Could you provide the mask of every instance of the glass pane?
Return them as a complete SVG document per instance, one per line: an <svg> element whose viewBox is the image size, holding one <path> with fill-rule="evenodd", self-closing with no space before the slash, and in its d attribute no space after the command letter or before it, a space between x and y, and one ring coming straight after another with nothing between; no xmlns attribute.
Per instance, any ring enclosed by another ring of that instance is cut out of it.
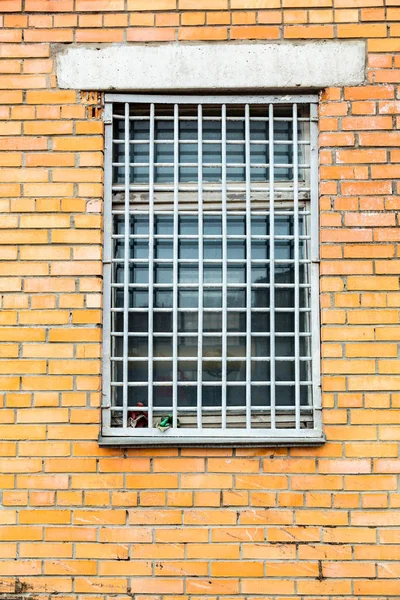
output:
<svg viewBox="0 0 400 600"><path fill-rule="evenodd" d="M173 245L172 241L156 240L155 243L155 258L160 259L172 259L173 257Z"/></svg>
<svg viewBox="0 0 400 600"><path fill-rule="evenodd" d="M252 276L252 283L269 283L269 266L261 264L253 263L252 264L251 268Z"/></svg>
<svg viewBox="0 0 400 600"><path fill-rule="evenodd" d="M269 247L267 243L263 241L252 241L251 248L251 255L252 259L257 260L265 260L269 258Z"/></svg>
<svg viewBox="0 0 400 600"><path fill-rule="evenodd" d="M203 316L203 332L222 332L222 312L217 313L213 312L205 312Z"/></svg>
<svg viewBox="0 0 400 600"><path fill-rule="evenodd" d="M295 386L280 386L275 389L277 390L275 404L276 402L276 406L295 406Z"/></svg>
<svg viewBox="0 0 400 600"><path fill-rule="evenodd" d="M178 330L181 332L198 332L198 317L197 313L193 312L188 313L181 311L178 314Z"/></svg>
<svg viewBox="0 0 400 600"><path fill-rule="evenodd" d="M216 216L206 215L203 219L203 229L204 235L222 235L222 219L220 216Z"/></svg>
<svg viewBox="0 0 400 600"><path fill-rule="evenodd" d="M159 235L173 235L173 216L161 215L155 217L155 233Z"/></svg>
<svg viewBox="0 0 400 600"><path fill-rule="evenodd" d="M257 333L266 332L270 332L270 320L269 313L265 312L252 312L252 316L251 320L252 324L252 331Z"/></svg>
<svg viewBox="0 0 400 600"><path fill-rule="evenodd" d="M156 359L153 363L153 371L154 381L172 381L172 362L168 361L157 361Z"/></svg>
<svg viewBox="0 0 400 600"><path fill-rule="evenodd" d="M131 247L131 254L133 258L140 259L148 259L149 257L149 246L148 241L142 240L144 241L140 241L136 240L137 241L131 241L130 245Z"/></svg>
<svg viewBox="0 0 400 600"><path fill-rule="evenodd" d="M132 382L142 382L148 380L148 365L147 361L143 361L139 362L131 361L133 362L129 362L128 369L128 380Z"/></svg>
<svg viewBox="0 0 400 600"><path fill-rule="evenodd" d="M174 129L174 124L172 120L160 120L156 118L155 121L155 140L173 140L174 134L173 135Z"/></svg>
<svg viewBox="0 0 400 600"><path fill-rule="evenodd" d="M233 360L227 360L227 377L228 381L246 381L246 365L245 361Z"/></svg>
<svg viewBox="0 0 400 600"><path fill-rule="evenodd" d="M245 235L246 231L246 224L244 216L228 216L227 221L227 235Z"/></svg>
<svg viewBox="0 0 400 600"><path fill-rule="evenodd" d="M294 331L294 313L285 313L276 313L275 318L275 330L278 332L290 332Z"/></svg>
<svg viewBox="0 0 400 600"><path fill-rule="evenodd" d="M178 361L178 381L197 381L197 361Z"/></svg>
<svg viewBox="0 0 400 600"><path fill-rule="evenodd" d="M217 407L221 406L221 388L216 386L208 386L206 385L202 387L202 402L203 406L213 407Z"/></svg>
<svg viewBox="0 0 400 600"><path fill-rule="evenodd" d="M203 378L202 376L203 381L220 381L222 374L222 362L220 358L215 358L212 360L203 360Z"/></svg>
<svg viewBox="0 0 400 600"><path fill-rule="evenodd" d="M246 338L243 336L239 337L235 336L227 336L227 350L228 356L233 357L246 357Z"/></svg>
<svg viewBox="0 0 400 600"><path fill-rule="evenodd" d="M227 385L227 407L246 406L246 386L231 386ZM234 414L239 414L235 412ZM245 421L245 419L242 420Z"/></svg>
<svg viewBox="0 0 400 600"><path fill-rule="evenodd" d="M155 172L155 174L154 178L156 183L168 183L173 181L174 173L174 171L173 166L165 166L161 167L155 167L154 174Z"/></svg>
<svg viewBox="0 0 400 600"><path fill-rule="evenodd" d="M241 333L246 331L246 312L239 312L229 311L227 315L227 332L234 332Z"/></svg>
<svg viewBox="0 0 400 600"><path fill-rule="evenodd" d="M161 143L163 144L156 144L154 153L155 157L155 163L172 163L173 165L174 159L174 148L173 144L167 144Z"/></svg>
<svg viewBox="0 0 400 600"><path fill-rule="evenodd" d="M198 283L199 274L198 272L198 268L197 264L180 264L179 267L179 283Z"/></svg>
<svg viewBox="0 0 400 600"><path fill-rule="evenodd" d="M157 284L172 284L173 280L173 267L172 263L170 264L159 264L155 266L154 271L154 282Z"/></svg>
<svg viewBox="0 0 400 600"><path fill-rule="evenodd" d="M179 259L198 259L198 241L183 241L179 240Z"/></svg>
<svg viewBox="0 0 400 600"><path fill-rule="evenodd" d="M210 259L216 260L222 258L222 241L204 240L203 244L204 258L205 260Z"/></svg>
<svg viewBox="0 0 400 600"><path fill-rule="evenodd" d="M146 407L148 403L148 390L147 386L136 386L128 388L128 406L136 407L138 403L142 403ZM128 415L132 417L132 414Z"/></svg>
<svg viewBox="0 0 400 600"><path fill-rule="evenodd" d="M295 366L294 361L276 361L275 364L276 381L295 381Z"/></svg>
<svg viewBox="0 0 400 600"><path fill-rule="evenodd" d="M203 304L204 308L218 308L222 307L222 290L205 289L203 295Z"/></svg>
<svg viewBox="0 0 400 600"><path fill-rule="evenodd" d="M148 266L146 265L131 265L131 283L147 284L149 279Z"/></svg>
<svg viewBox="0 0 400 600"><path fill-rule="evenodd" d="M269 220L267 216L253 216L251 219L251 232L252 236L257 235L265 236L269 235Z"/></svg>
<svg viewBox="0 0 400 600"><path fill-rule="evenodd" d="M154 337L153 342L153 355L156 357L171 357L173 352L172 343L172 337L162 336L164 337Z"/></svg>
<svg viewBox="0 0 400 600"><path fill-rule="evenodd" d="M197 388L194 386L188 386L178 385L178 407L193 407L197 406ZM180 414L181 419L185 419L187 416L187 412L182 412L181 416Z"/></svg>
<svg viewBox="0 0 400 600"><path fill-rule="evenodd" d="M228 240L227 247L227 255L228 259L246 259L246 242Z"/></svg>
<svg viewBox="0 0 400 600"><path fill-rule="evenodd" d="M155 407L172 407L172 386L153 386L153 403Z"/></svg>
<svg viewBox="0 0 400 600"><path fill-rule="evenodd" d="M252 308L268 308L270 305L270 287L266 288L260 288L252 289Z"/></svg>
<svg viewBox="0 0 400 600"><path fill-rule="evenodd" d="M252 376L252 381L259 381L268 382L270 379L270 365L269 361L252 361L251 371L252 373L251 378ZM276 362L276 367L280 363ZM278 379L278 377L275 378Z"/></svg>
<svg viewBox="0 0 400 600"><path fill-rule="evenodd" d="M228 308L246 308L246 290L236 289L228 289L227 294L227 304Z"/></svg>
<svg viewBox="0 0 400 600"><path fill-rule="evenodd" d="M161 290L156 290L154 293L154 307L159 308L172 308L173 304L173 294L172 289L163 289Z"/></svg>
<svg viewBox="0 0 400 600"><path fill-rule="evenodd" d="M178 338L178 357L196 357L198 354L198 337L196 336L191 337L183 336Z"/></svg>
<svg viewBox="0 0 400 600"><path fill-rule="evenodd" d="M129 313L129 332L132 333L136 332L139 333L148 332L148 315L145 311L140 313ZM122 318L122 312L121 315Z"/></svg>
<svg viewBox="0 0 400 600"><path fill-rule="evenodd" d="M258 336L256 337L252 337L252 356L257 357L269 357L270 353L270 337L265 337ZM278 357L277 345L282 338L275 338L275 353Z"/></svg>
<svg viewBox="0 0 400 600"><path fill-rule="evenodd" d="M197 140L198 135L197 134L198 126L197 121L181 119L179 123L179 138L185 140ZM196 145L193 144L193 147L196 148Z"/></svg>
<svg viewBox="0 0 400 600"><path fill-rule="evenodd" d="M275 341L275 354L277 357L294 356L294 337L277 337Z"/></svg>
<svg viewBox="0 0 400 600"><path fill-rule="evenodd" d="M242 283L246 283L246 266L240 263L238 264L229 264L227 267L227 281L229 285L235 283L237 284Z"/></svg>
<svg viewBox="0 0 400 600"><path fill-rule="evenodd" d="M208 337L203 337L203 357L207 358L208 357L222 357L222 337L212 337L206 336Z"/></svg>
<svg viewBox="0 0 400 600"><path fill-rule="evenodd" d="M222 266L214 265L203 265L203 271L204 283L222 283Z"/></svg>
<svg viewBox="0 0 400 600"><path fill-rule="evenodd" d="M129 308L148 308L149 304L148 299L148 290L141 290L129 289Z"/></svg>
<svg viewBox="0 0 400 600"><path fill-rule="evenodd" d="M154 332L167 333L172 333L172 313L165 312L161 313L155 311L153 318L153 324Z"/></svg>
<svg viewBox="0 0 400 600"><path fill-rule="evenodd" d="M270 405L270 386L251 386L251 402L252 406L265 407Z"/></svg>
<svg viewBox="0 0 400 600"><path fill-rule="evenodd" d="M198 221L196 217L188 216L180 216L179 219L179 235L198 235Z"/></svg>
<svg viewBox="0 0 400 600"><path fill-rule="evenodd" d="M131 216L132 232L133 234L138 235L148 235L149 231L149 221L147 216Z"/></svg>
<svg viewBox="0 0 400 600"><path fill-rule="evenodd" d="M190 290L180 290L178 296L178 304L179 308L198 308L198 291L192 289Z"/></svg>

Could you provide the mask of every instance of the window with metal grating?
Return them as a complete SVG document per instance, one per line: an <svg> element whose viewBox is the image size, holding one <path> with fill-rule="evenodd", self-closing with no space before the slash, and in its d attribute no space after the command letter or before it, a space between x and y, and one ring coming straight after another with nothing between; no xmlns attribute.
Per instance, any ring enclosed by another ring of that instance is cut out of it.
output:
<svg viewBox="0 0 400 600"><path fill-rule="evenodd" d="M319 379L319 329L317 100L316 96L250 97L137 96L106 94L105 124L106 128L104 278L104 318L103 409L101 443L129 445L152 444L272 444L321 443L322 439Z"/></svg>

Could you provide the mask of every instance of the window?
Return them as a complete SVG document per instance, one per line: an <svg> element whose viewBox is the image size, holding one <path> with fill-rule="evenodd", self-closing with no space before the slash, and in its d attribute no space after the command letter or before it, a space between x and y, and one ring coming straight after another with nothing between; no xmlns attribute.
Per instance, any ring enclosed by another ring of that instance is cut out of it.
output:
<svg viewBox="0 0 400 600"><path fill-rule="evenodd" d="M102 443L131 445L177 443L248 444L316 442L322 441L319 387L318 230L317 121L316 96L231 97L137 96L110 94L106 96L106 136L104 278L104 370Z"/></svg>

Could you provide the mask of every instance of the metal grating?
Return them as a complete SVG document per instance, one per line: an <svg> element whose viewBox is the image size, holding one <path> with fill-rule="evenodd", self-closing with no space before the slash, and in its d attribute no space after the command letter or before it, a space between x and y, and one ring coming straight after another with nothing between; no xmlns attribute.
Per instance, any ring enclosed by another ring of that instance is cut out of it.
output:
<svg viewBox="0 0 400 600"><path fill-rule="evenodd" d="M123 96L106 95L106 162L105 181L103 421L101 443L130 445L176 443L318 443L322 442L319 378L317 107L315 96L253 97Z"/></svg>

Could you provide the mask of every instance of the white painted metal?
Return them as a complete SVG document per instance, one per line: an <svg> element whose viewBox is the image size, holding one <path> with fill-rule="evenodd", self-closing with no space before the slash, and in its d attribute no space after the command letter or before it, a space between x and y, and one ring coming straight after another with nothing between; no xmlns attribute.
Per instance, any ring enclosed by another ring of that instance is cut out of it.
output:
<svg viewBox="0 0 400 600"><path fill-rule="evenodd" d="M227 262L228 258L227 253L227 168L226 161L227 157L226 124L226 104L222 104L222 121L221 125L222 161L222 377L221 403L222 417L222 421L221 425L222 429L226 429L227 391Z"/></svg>
<svg viewBox="0 0 400 600"><path fill-rule="evenodd" d="M270 333L270 377L271 381L270 390L271 418L271 428L276 429L275 408L276 399L275 380L275 238L275 199L274 180L275 176L274 155L274 105L270 102L269 107L269 166L269 234L270 238L269 249L269 256L270 266L269 270L270 292L270 325L269 329Z"/></svg>
<svg viewBox="0 0 400 600"><path fill-rule="evenodd" d="M149 428L154 427L153 418L153 325L154 317L153 313L154 293L154 196L154 148L155 126L155 104L151 102L150 107L149 151L149 161L150 165L149 170L149 258L148 262L149 266L148 275L149 282L148 303L148 396L148 424Z"/></svg>
<svg viewBox="0 0 400 600"><path fill-rule="evenodd" d="M314 410L314 428L322 433L322 408L320 370L320 313L319 290L319 208L318 181L319 181L318 166L318 105L314 103L310 105L310 139L311 143L310 152L311 157L310 160L311 167L310 171L311 189L311 282L311 308L312 312L311 335L311 350L313 358L312 363L312 403Z"/></svg>
<svg viewBox="0 0 400 600"><path fill-rule="evenodd" d="M252 238L251 223L251 195L250 186L251 172L250 133L250 107L247 103L245 106L245 163L246 169L245 173L246 193L246 287L246 378L246 428L251 430L251 336L252 331L251 323L251 300L252 296L251 279L251 242Z"/></svg>
<svg viewBox="0 0 400 600"><path fill-rule="evenodd" d="M199 277L198 300L198 329L197 384L197 428L202 429L202 393L203 363L202 359L203 355L203 285L204 281L203 264L203 241L204 237L203 230L203 132L203 121L202 104L198 103L197 109L198 143L198 223L199 231Z"/></svg>
<svg viewBox="0 0 400 600"><path fill-rule="evenodd" d="M125 229L124 234L124 289L123 300L124 304L123 309L123 410L122 415L123 423L123 427L127 427L128 399L128 361L129 351L128 342L129 320L129 285L130 273L129 269L130 247L130 192L129 188L130 180L129 158L130 147L129 143L130 135L130 128L129 115L130 105L127 101L125 104L125 142L124 146L125 158L125 190L124 225Z"/></svg>
<svg viewBox="0 0 400 600"><path fill-rule="evenodd" d="M173 239L173 329L173 343L172 347L173 369L173 389L172 393L173 427L177 429L178 419L178 411L177 407L178 401L178 238L178 231L179 189L179 130L179 105L174 103L174 197L173 228L174 232Z"/></svg>
<svg viewBox="0 0 400 600"><path fill-rule="evenodd" d="M293 180L294 184L293 189L294 223L294 338L295 360L295 411L296 429L300 428L300 330L300 288L299 265L300 258L299 255L299 219L298 196L298 143L298 118L297 104L295 102L292 109L293 113Z"/></svg>
<svg viewBox="0 0 400 600"><path fill-rule="evenodd" d="M251 163L251 123L258 119L251 116L249 103L243 105L244 141L244 162L229 163L229 167L243 167L246 174L242 184L230 185L227 174L227 123L231 120L225 103L218 102L221 112L221 162L206 163L206 167L219 166L222 173L221 184L209 186L203 184L203 145L210 140L203 140L203 102L197 103L197 163L182 163L179 159L180 138L179 125L181 117L176 96L169 97L173 110L173 155L171 161L155 162L157 140L155 134L155 97L151 96L149 127L149 161L142 163L131 161L129 125L135 115L130 112L130 102L136 103L136 97L126 97L125 112L124 163L107 161L105 206L105 216L122 215L125 225L124 234L111 233L110 225L104 229L109 238L105 242L105 288L104 349L110 356L110 337L123 339L123 382L110 381L110 360L104 369L102 444L116 437L124 444L194 443L197 438L205 443L225 443L233 437L240 443L277 443L281 441L315 443L322 440L321 408L319 380L318 277L318 192L316 104L311 103L311 140L298 139L298 125L309 121L298 113L298 106L310 102L297 96L292 105L292 116L284 120L293 122L293 161L284 165L293 172L292 185L283 185L274 179L275 170L285 166L275 160L274 151L280 140L274 139L274 125L280 118L275 116L274 101L269 101L268 116L262 119L268 126L269 162ZM157 312L172 314L172 334L157 332L157 339L172 339L171 357L154 355L154 291L172 288L170 283L155 283L153 265L171 263L171 258L155 258L155 242L159 239L172 241L173 250L172 308L157 308ZM178 359L178 296L180 288L198 290L198 308L185 308L186 315L198 313L197 333L179 331L180 339L197 335L197 356L179 356L182 365L197 360L197 381L180 381ZM185 239L199 241L199 283L179 283L179 264L193 264L193 258L179 259L179 212L198 217L198 235L185 235ZM221 346L221 381L203 381L203 341L217 334L203 331L203 317L209 313L222 314ZM203 297L210 284L204 289L204 239L222 240L222 259L207 259L207 264L222 265L222 281L210 286L222 291L222 307L203 308ZM128 422L128 407L130 394L144 385L148 393L148 406L149 428L132 430ZM232 311L245 316L246 329L244 333L246 352L243 359L228 354L228 339L237 334L229 333L227 325L228 313ZM228 259L227 214L241 216L245 221L246 235L230 235L229 239L245 242L246 254L244 259ZM229 290L243 289L243 283L228 283L227 272L228 266L240 262L245 267L245 307L228 308L227 295ZM260 211L259 199L254 206L255 214L269 216L269 235L251 236L253 191L269 191L269 205ZM148 208L141 202L135 207L130 167L149 166L149 184L141 186L148 194ZM270 388L271 407L253 408L251 399L252 386ZM219 411L203 403L203 383L221 391L222 402ZM153 407L153 390L166 385L172 386L172 405ZM299 167L306 171L310 166L298 158L299 148L311 144L310 177L307 188L299 180ZM148 315L148 332L132 334L128 331L130 313ZM130 234L131 214L149 216L149 234ZM203 216L221 215L223 229L220 235L203 233ZM295 366L295 381L276 381L276 365L291 360ZM154 381L153 373L155 356L158 364L172 362L172 381ZM252 314L269 313L270 324L269 333L251 332ZM251 381L252 362L270 363L270 381ZM130 283L130 268L137 264L149 265L149 283ZM281 283L275 279L275 265L294 264L294 283ZM149 258L130 258L131 239L149 241ZM148 357L131 358L129 349L134 337L148 340ZM263 165L270 173L268 187L251 183L251 167ZM145 365L148 360L148 382L129 381L129 364ZM270 283L251 283L252 264L269 266ZM276 331L274 315L294 313L294 331ZM276 339L294 337L294 356L276 356ZM130 294L136 290L148 290L149 308L130 308ZM189 186L180 183L180 167L198 166L197 184ZM172 216L174 233L160 235L154 229L159 214ZM245 361L245 381L228 380L228 366L238 360ZM252 337L269 339L270 356L252 356ZM227 383L233 390L245 388L244 406L227 406ZM294 307L276 306L276 291L280 289L294 289ZM252 240L265 241L269 247L269 259L251 259ZM172 185L157 185L155 178L156 166L167 166L173 170ZM309 220L308 202L300 195L303 189L311 189L311 229L300 236L298 219ZM196 407L179 406L179 388L198 391ZM269 290L270 307L251 307L252 292L258 289ZM275 242L291 242L294 248L294 259L276 258ZM277 218L292 216L293 235L281 235L276 227ZM162 411L164 415L172 411L173 427L163 434L155 427ZM107 103L106 140L110 157L112 153L112 105ZM279 406L280 390L289 386L294 390L294 406ZM111 167L125 167L124 186L112 186ZM300 406L300 386L313 386L311 406ZM123 283L112 282L109 263L124 266ZM312 381L301 381L300 364L312 359ZM111 312L123 314L123 332L111 331ZM113 258L111 241L125 241L124 258ZM109 299L119 289L123 289L123 308L111 307ZM300 289L311 290L311 307L300 305ZM311 312L310 329L300 333L300 316ZM301 356L300 338L311 339L310 356ZM237 190L243 193L243 202L235 209L229 194ZM112 404L112 390L122 388L122 407ZM194 190L197 194L197 204L183 199L180 194ZM173 192L171 198L159 205L159 189ZM205 194L206 189L219 192L220 201L209 201ZM311 267L310 279L300 284L299 265L308 273ZM310 248L311 253L300 260L300 241ZM123 200L116 194L112 212L111 189L123 190ZM279 194L287 190L294 200L282 200ZM186 423L183 428L178 428L178 418ZM122 423L115 424L122 409ZM240 423L240 429L235 429L235 423Z"/></svg>
<svg viewBox="0 0 400 600"><path fill-rule="evenodd" d="M111 336L112 296L114 292L111 286L112 276L112 225L112 169L111 160L107 160L104 166L104 208L103 212L104 226L103 259L103 325L102 348L102 373L103 377L102 392L102 426L107 427L111 427L111 356L112 352L111 347ZM112 104L105 104L104 119L108 124L105 128L105 152L108 157L112 158Z"/></svg>

